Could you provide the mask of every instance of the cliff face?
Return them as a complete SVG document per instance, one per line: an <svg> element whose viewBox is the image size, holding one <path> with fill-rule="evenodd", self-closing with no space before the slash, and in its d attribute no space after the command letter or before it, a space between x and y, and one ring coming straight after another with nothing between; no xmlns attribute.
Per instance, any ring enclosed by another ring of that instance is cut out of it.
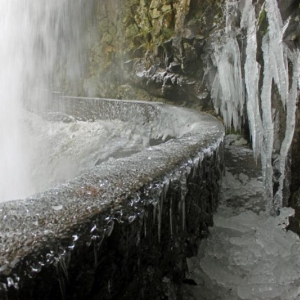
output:
<svg viewBox="0 0 300 300"><path fill-rule="evenodd" d="M212 33L225 26L223 12L224 0L181 0L147 1L127 0L120 5L118 1L101 1L98 12L98 27L99 31L98 42L92 49L90 55L90 73L85 83L85 90L88 95L128 99L158 100L163 101L168 100L177 103L186 103L201 106L207 106L210 102L205 84L206 68L205 62L210 51L209 46Z"/></svg>

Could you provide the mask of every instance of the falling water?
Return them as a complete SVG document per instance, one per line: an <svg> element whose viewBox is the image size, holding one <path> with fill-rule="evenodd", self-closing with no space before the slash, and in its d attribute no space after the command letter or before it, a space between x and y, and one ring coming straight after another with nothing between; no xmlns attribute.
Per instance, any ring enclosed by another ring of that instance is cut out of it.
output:
<svg viewBox="0 0 300 300"><path fill-rule="evenodd" d="M0 0L0 91L1 95L0 108L0 201L27 196L32 187L30 165L34 154L27 138L29 133L24 129L26 116L24 107L29 105L46 105L51 91L64 88L72 89L83 74L85 39L87 35L82 33L87 27L88 14L92 13L93 5L84 3L86 1L54 0L49 1L43 0L26 0L22 1L16 0Z"/></svg>

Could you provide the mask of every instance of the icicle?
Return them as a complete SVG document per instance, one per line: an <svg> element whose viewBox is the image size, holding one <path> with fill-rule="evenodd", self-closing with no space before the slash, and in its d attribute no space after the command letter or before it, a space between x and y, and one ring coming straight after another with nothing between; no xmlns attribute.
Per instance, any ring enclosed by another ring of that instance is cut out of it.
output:
<svg viewBox="0 0 300 300"><path fill-rule="evenodd" d="M182 227L183 231L185 231L186 215L186 209L185 196L183 196L182 199Z"/></svg>
<svg viewBox="0 0 300 300"><path fill-rule="evenodd" d="M277 84L283 105L285 106L288 99L288 81L287 62L286 58L285 47L282 41L283 37L283 34L286 29L283 24L278 6L276 0L266 0L266 4L265 8L267 13L269 26L268 29L269 42L271 51L269 51L270 61L270 67L272 71L272 75L276 84Z"/></svg>
<svg viewBox="0 0 300 300"><path fill-rule="evenodd" d="M269 41L269 37L266 35L263 39L262 48L263 52L264 64L264 68L263 83L261 95L261 105L263 120L263 144L261 150L262 169L264 178L265 186L265 192L266 210L271 213L273 206L273 174L272 157L274 137L274 127L272 115L272 82L273 80L272 73L273 75L270 56L271 51Z"/></svg>
<svg viewBox="0 0 300 300"><path fill-rule="evenodd" d="M155 202L151 205L153 205L153 223L154 225L156 221L157 209L157 204L158 206L157 202Z"/></svg>
<svg viewBox="0 0 300 300"><path fill-rule="evenodd" d="M292 80L292 85L291 85L286 106L286 128L284 140L283 140L280 152L280 168L279 189L275 196L274 203L277 209L278 208L282 207L283 191L286 169L286 160L292 141L294 133L296 118L296 108L297 92L297 88L299 72L299 67L298 63L300 58L299 51L295 52L290 52L292 51L287 50L289 59L292 64L293 69ZM287 74L289 69L286 69Z"/></svg>
<svg viewBox="0 0 300 300"><path fill-rule="evenodd" d="M163 206L163 202L165 201L167 193L169 188L170 182L169 178L168 180L165 181L162 188L161 194L159 198L158 205L158 240L160 243L161 239L161 232L162 222Z"/></svg>
<svg viewBox="0 0 300 300"><path fill-rule="evenodd" d="M241 25L243 28L247 28L247 45L246 50L245 73L245 82L247 94L247 108L250 131L252 139L252 143L254 155L256 159L260 153L261 149L262 137L262 122L260 114L260 110L258 90L259 83L260 65L256 62L257 48L257 40L256 35L257 29L256 24L255 11L251 0L247 0L244 8L242 16Z"/></svg>
<svg viewBox="0 0 300 300"><path fill-rule="evenodd" d="M268 21L268 30L263 37L262 46L264 65L261 92L259 91L260 71L261 67L257 61L257 23L254 6L252 0L234 1L226 0L226 24L225 35L220 42L214 45L215 50L214 59L217 71L212 88L212 95L216 109L223 115L225 125L229 127L233 125L236 130L241 124L241 117L243 116L244 94L242 77L240 52L236 37L238 30L231 25L232 15L238 8L242 8L241 28L247 29L247 39L246 56L244 68L245 72L246 102L251 137L255 158L261 157L265 186L266 209L268 212L277 211L282 205L283 191L285 182L286 164L286 158L292 142L295 124L295 116L297 92L297 86L300 82L298 77L299 67L299 53L290 53L283 41L283 35L289 24L289 18L284 25L276 0L266 0L262 8L266 13ZM285 137L281 146L279 160L280 175L279 182L279 189L274 198L273 191L273 172L272 157L275 137L272 107L272 83L276 84L286 115ZM293 73L292 86L289 87L288 57L293 66Z"/></svg>
<svg viewBox="0 0 300 300"><path fill-rule="evenodd" d="M264 126L264 146L262 150L262 155L265 172L265 179L267 190L268 211L272 206L275 211L279 210L282 206L283 198L283 189L286 172L286 160L289 149L291 145L294 132L295 122L296 103L297 93L297 85L298 67L297 60L298 54L291 53L282 41L283 35L289 23L283 24L278 6L276 0L266 0L266 4L265 8L267 13L269 28L268 32L263 40L263 47L265 67L263 88L261 96ZM286 111L286 126L285 137L281 145L279 161L280 174L279 181L279 188L273 200L273 182L272 157L274 133L274 126L272 118L271 103L272 78L277 85L283 106ZM293 66L293 72L292 85L289 92L289 81L288 56Z"/></svg>
<svg viewBox="0 0 300 300"><path fill-rule="evenodd" d="M147 222L148 214L146 211L143 219L144 225L144 238L148 237L147 236Z"/></svg>
<svg viewBox="0 0 300 300"><path fill-rule="evenodd" d="M240 51L238 43L235 37L236 34L231 27L232 14L238 9L238 2L226 2L226 38L223 44L216 43L214 46L214 59L217 69L217 73L214 80L212 88L212 96L214 100L216 111L222 114L226 127L230 127L233 125L234 129L239 129L241 126L241 118L243 114L245 96L244 98L244 86L242 77L241 64Z"/></svg>
<svg viewBox="0 0 300 300"><path fill-rule="evenodd" d="M172 211L172 199L171 197L170 202L169 214L170 222L170 234L172 238L173 235L173 226Z"/></svg>
<svg viewBox="0 0 300 300"><path fill-rule="evenodd" d="M213 86L213 97L220 97L222 100L220 107L220 111L224 119L224 122L227 127L231 127L232 122L235 129L241 128L241 117L243 113L244 95L240 59L240 52L238 44L235 38L229 38L226 43L220 51L215 53L218 70Z"/></svg>
<svg viewBox="0 0 300 300"><path fill-rule="evenodd" d="M162 195L159 199L158 208L158 242L162 241L161 240L161 234L162 218L163 203L164 199L163 201L163 197Z"/></svg>
<svg viewBox="0 0 300 300"><path fill-rule="evenodd" d="M182 217L182 230L185 231L186 225L186 196L188 191L187 188L187 173L183 173L180 178L180 183L181 195L181 199Z"/></svg>

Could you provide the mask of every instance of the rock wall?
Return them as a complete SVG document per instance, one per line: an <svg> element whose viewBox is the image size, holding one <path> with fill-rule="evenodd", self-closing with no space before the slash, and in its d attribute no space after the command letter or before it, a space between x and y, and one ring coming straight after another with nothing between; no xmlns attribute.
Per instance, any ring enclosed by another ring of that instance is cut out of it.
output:
<svg viewBox="0 0 300 300"><path fill-rule="evenodd" d="M98 42L90 51L90 72L84 84L87 95L94 96L128 99L139 99L169 101L179 104L195 105L206 108L210 103L209 93L204 82L206 74L206 66L205 61L209 52L209 41L211 33L224 25L222 7L224 0L177 0L151 1L147 0L139 1L135 0L119 2L120 1L101 1L98 11L98 27L99 31Z"/></svg>

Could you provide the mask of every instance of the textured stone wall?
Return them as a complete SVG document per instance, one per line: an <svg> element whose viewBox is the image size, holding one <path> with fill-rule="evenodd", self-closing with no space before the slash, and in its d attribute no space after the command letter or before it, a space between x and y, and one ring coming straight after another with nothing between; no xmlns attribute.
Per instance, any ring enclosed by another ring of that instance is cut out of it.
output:
<svg viewBox="0 0 300 300"><path fill-rule="evenodd" d="M218 200L218 182L221 173L220 166L220 150L210 155L206 155L203 160L191 167L187 177L186 187L176 177L163 187L163 192L160 196L157 189L150 190L144 189L140 190L141 200L131 198L127 199L128 204L118 208L112 208L90 218L89 222L76 226L73 230L80 238L73 250L64 251L63 247L70 244L67 238L59 241L57 245L60 256L48 257L52 261L49 265L41 266L36 263L40 270L32 273L20 282L18 291L14 286L9 286L7 291L0 289L0 299L20 300L85 299L150 299L182 299L185 281L185 272L187 271L186 258L197 255L198 242L208 234L208 226L213 226L212 215L216 208ZM34 253L26 260L32 263L37 260ZM103 224L110 224L106 232L102 232ZM185 206L183 206L182 197L185 197ZM91 228L97 229L91 233ZM159 186L158 182L153 185ZM134 206L129 204L135 202Z"/></svg>
<svg viewBox="0 0 300 300"><path fill-rule="evenodd" d="M84 83L86 94L90 96L96 96L127 99L166 100L180 104L195 105L200 107L209 105L209 96L204 83L205 75L205 62L209 47L209 41L211 33L224 25L222 7L224 0L177 0L151 1L147 0L139 1L135 0L119 1L99 1L98 18L98 43L92 48L89 56L90 60L90 71Z"/></svg>

